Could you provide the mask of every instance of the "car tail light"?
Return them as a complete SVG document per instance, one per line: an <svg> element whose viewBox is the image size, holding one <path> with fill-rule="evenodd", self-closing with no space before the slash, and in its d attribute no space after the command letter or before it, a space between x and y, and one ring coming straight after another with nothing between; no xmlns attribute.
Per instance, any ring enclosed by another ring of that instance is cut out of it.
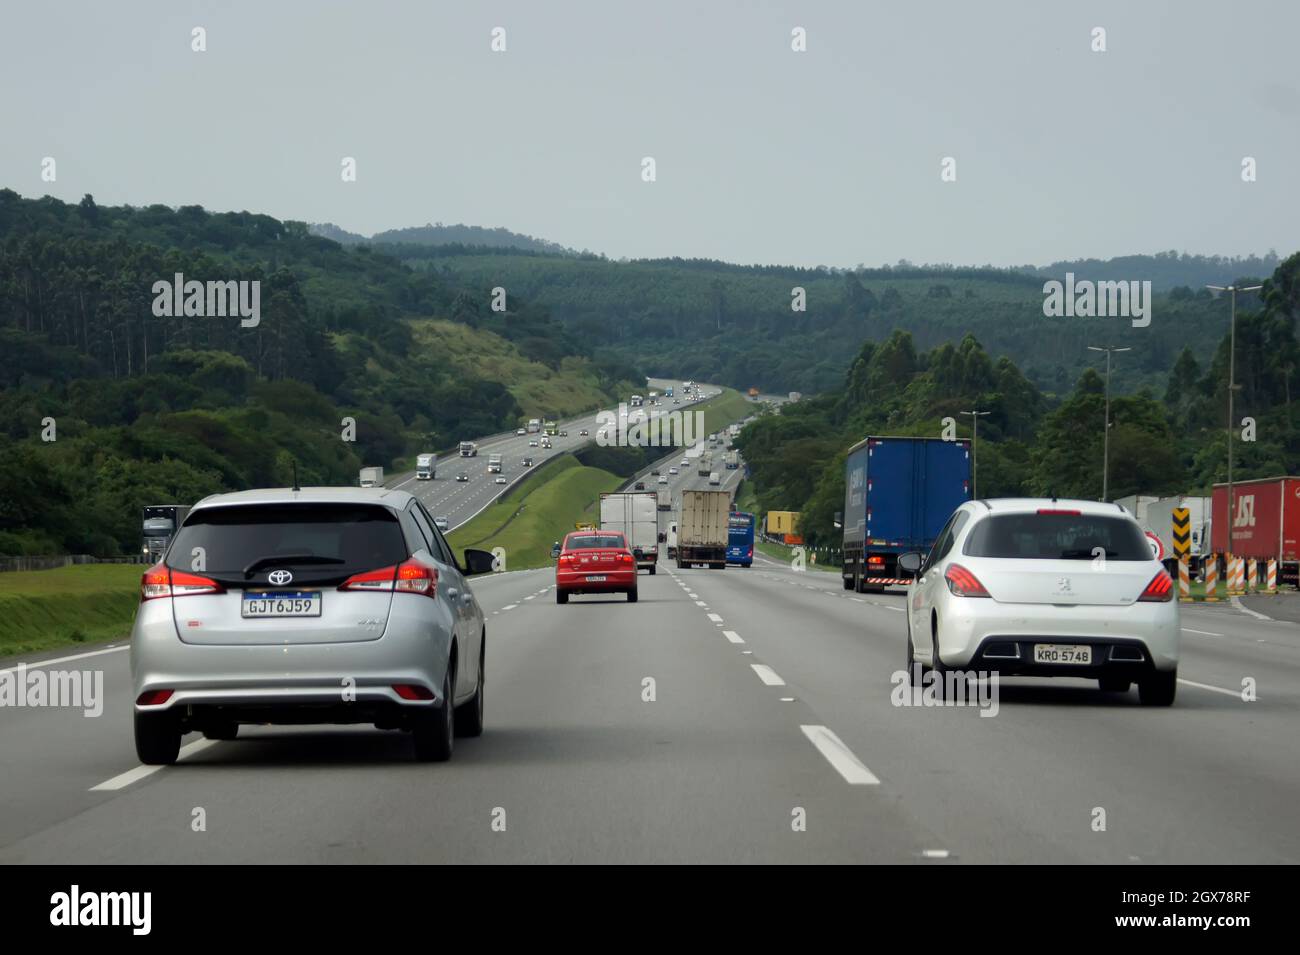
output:
<svg viewBox="0 0 1300 955"><path fill-rule="evenodd" d="M970 571L958 564L950 564L945 573L945 578L950 590L954 595L966 597L991 597L986 589Z"/></svg>
<svg viewBox="0 0 1300 955"><path fill-rule="evenodd" d="M225 593L224 587L212 579L198 575L171 569L161 563L148 569L141 577L141 602L162 597L201 595Z"/></svg>
<svg viewBox="0 0 1300 955"><path fill-rule="evenodd" d="M395 585L397 591L416 593L435 598L437 594L438 574L437 569L415 561L408 561L398 566Z"/></svg>
<svg viewBox="0 0 1300 955"><path fill-rule="evenodd" d="M622 552L617 555L618 562L624 564L633 564L635 560L634 556L630 553L626 552Z"/></svg>
<svg viewBox="0 0 1300 955"><path fill-rule="evenodd" d="M432 690L420 685L402 684L394 684L393 689L403 700L420 701L435 700L435 695Z"/></svg>
<svg viewBox="0 0 1300 955"><path fill-rule="evenodd" d="M160 705L167 702L172 696L174 691L170 689L159 689L147 691L139 695L136 701L136 705L149 706L153 706Z"/></svg>
<svg viewBox="0 0 1300 955"><path fill-rule="evenodd" d="M871 567L883 567L885 561L883 556L877 555L872 555L867 558L867 565Z"/></svg>
<svg viewBox="0 0 1300 955"><path fill-rule="evenodd" d="M1081 515L1081 511L1077 509L1038 509L1036 513L1040 515L1064 515L1077 516Z"/></svg>
<svg viewBox="0 0 1300 955"><path fill-rule="evenodd" d="M375 591L391 591L398 568L395 564L385 567L360 573L351 576L338 586L338 590Z"/></svg>
<svg viewBox="0 0 1300 955"><path fill-rule="evenodd" d="M1152 579L1138 599L1141 602L1167 602L1172 600L1173 594L1173 584L1170 576L1163 568Z"/></svg>

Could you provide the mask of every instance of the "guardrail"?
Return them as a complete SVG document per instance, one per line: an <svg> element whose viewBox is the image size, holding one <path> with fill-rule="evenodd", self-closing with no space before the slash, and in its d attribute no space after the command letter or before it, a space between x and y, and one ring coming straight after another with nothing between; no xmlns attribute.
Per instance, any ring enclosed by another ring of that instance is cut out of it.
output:
<svg viewBox="0 0 1300 955"><path fill-rule="evenodd" d="M7 556L0 556L0 572L10 572L53 569L74 565L104 563L144 564L145 560L138 556L102 558L84 554L71 555Z"/></svg>

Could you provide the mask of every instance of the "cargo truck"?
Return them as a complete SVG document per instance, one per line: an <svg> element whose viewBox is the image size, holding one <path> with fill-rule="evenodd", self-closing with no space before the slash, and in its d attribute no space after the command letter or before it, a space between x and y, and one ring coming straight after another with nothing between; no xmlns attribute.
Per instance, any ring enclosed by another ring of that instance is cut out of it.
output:
<svg viewBox="0 0 1300 955"><path fill-rule="evenodd" d="M359 474L359 486L365 488L378 487L382 487L384 483L384 471L383 467L375 466L361 468Z"/></svg>
<svg viewBox="0 0 1300 955"><path fill-rule="evenodd" d="M172 505L142 506L142 554L151 563L157 563L161 560L176 531L180 527L190 510L190 505Z"/></svg>
<svg viewBox="0 0 1300 955"><path fill-rule="evenodd" d="M1173 496L1161 498L1152 496L1133 495L1117 499L1116 503L1132 514L1144 531L1160 540L1166 569L1177 579L1177 563L1173 535L1173 510L1181 507L1187 509L1190 529L1189 552L1189 572L1194 576L1200 575L1202 555L1209 545L1208 535L1210 512L1210 498L1194 496Z"/></svg>
<svg viewBox="0 0 1300 955"><path fill-rule="evenodd" d="M1226 553L1262 561L1272 558L1278 559L1279 583L1300 586L1300 477L1286 476L1233 482L1231 536L1229 540L1228 488L1226 484L1216 484L1213 489L1213 511L1210 530L1213 552L1221 559Z"/></svg>
<svg viewBox="0 0 1300 955"><path fill-rule="evenodd" d="M541 429L541 419L537 418L533 418L528 421L526 428L527 433L532 434L539 433Z"/></svg>
<svg viewBox="0 0 1300 955"><path fill-rule="evenodd" d="M682 494L682 508L678 523L676 558L679 569L701 563L715 569L725 569L729 532L729 516L731 508L731 497L729 492L722 490L685 490Z"/></svg>
<svg viewBox="0 0 1300 955"><path fill-rule="evenodd" d="M738 469L738 452L733 450L726 452L724 458L725 464L725 468L729 470Z"/></svg>
<svg viewBox="0 0 1300 955"><path fill-rule="evenodd" d="M503 457L502 453L491 453L488 458L487 473L502 473Z"/></svg>
<svg viewBox="0 0 1300 955"><path fill-rule="evenodd" d="M459 443L459 456L467 458L477 456L478 450L476 443L471 441L463 441Z"/></svg>
<svg viewBox="0 0 1300 955"><path fill-rule="evenodd" d="M437 454L433 453L425 453L417 456L416 463L416 474L417 480L430 480L435 479L436 475Z"/></svg>
<svg viewBox="0 0 1300 955"><path fill-rule="evenodd" d="M669 522L666 538L667 557L671 560L676 560L677 554L678 522L674 520Z"/></svg>
<svg viewBox="0 0 1300 955"><path fill-rule="evenodd" d="M755 533L755 518L753 513L733 511L728 517L729 529L728 545L726 557L727 563L749 568L753 561Z"/></svg>
<svg viewBox="0 0 1300 955"><path fill-rule="evenodd" d="M846 460L846 489L843 516L842 571L843 589L877 593L886 587L904 585L909 582L897 565L899 555L910 550L928 553L940 531L958 505L970 499L971 458L968 440L947 441L936 438L870 436L849 449Z"/></svg>
<svg viewBox="0 0 1300 955"><path fill-rule="evenodd" d="M630 549L641 549L642 555L637 562L638 569L647 567L652 575L656 573L659 541L658 522L658 499L655 492L616 492L600 494L600 530L623 532Z"/></svg>
<svg viewBox="0 0 1300 955"><path fill-rule="evenodd" d="M711 451L705 451L701 453L697 466L698 475L706 477L712 473L712 468L713 456Z"/></svg>
<svg viewBox="0 0 1300 955"><path fill-rule="evenodd" d="M671 491L666 488L660 488L657 492L657 504L658 510L663 511L671 510L672 505L671 498Z"/></svg>

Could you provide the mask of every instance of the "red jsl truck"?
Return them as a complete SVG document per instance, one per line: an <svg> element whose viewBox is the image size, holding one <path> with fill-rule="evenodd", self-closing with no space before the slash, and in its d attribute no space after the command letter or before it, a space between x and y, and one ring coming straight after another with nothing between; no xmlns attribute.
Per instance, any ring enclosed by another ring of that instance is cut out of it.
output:
<svg viewBox="0 0 1300 955"><path fill-rule="evenodd" d="M1274 558L1279 559L1279 581L1296 585L1300 570L1300 477L1279 477L1233 482L1233 512L1231 544L1228 537L1228 485L1220 484L1214 485L1211 528L1212 550L1220 556L1226 553L1263 560Z"/></svg>

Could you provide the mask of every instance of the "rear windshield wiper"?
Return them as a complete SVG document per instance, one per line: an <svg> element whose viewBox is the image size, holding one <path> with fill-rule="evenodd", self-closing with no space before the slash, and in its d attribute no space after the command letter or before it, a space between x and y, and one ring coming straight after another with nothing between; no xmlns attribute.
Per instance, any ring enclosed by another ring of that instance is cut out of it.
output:
<svg viewBox="0 0 1300 955"><path fill-rule="evenodd" d="M346 563L344 559L305 554L297 555L271 555L259 558L255 560L243 569L243 574L245 578L251 577L254 572L263 567L276 564L298 565L311 564L342 564Z"/></svg>

